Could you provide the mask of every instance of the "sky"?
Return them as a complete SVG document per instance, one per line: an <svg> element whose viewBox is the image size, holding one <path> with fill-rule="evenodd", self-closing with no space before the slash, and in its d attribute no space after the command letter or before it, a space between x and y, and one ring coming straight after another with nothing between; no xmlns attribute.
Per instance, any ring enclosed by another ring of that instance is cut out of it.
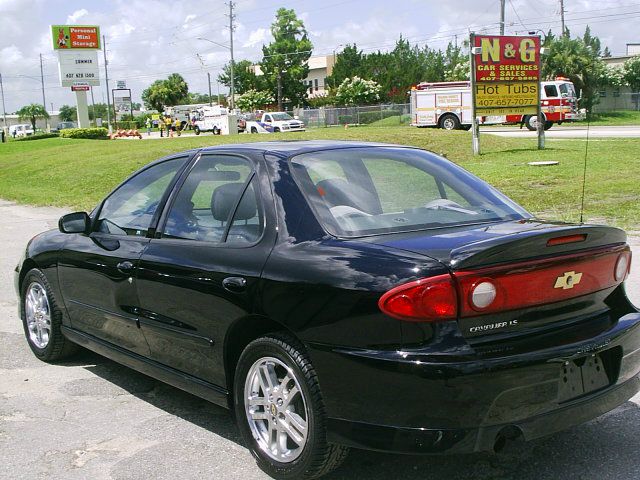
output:
<svg viewBox="0 0 640 480"><path fill-rule="evenodd" d="M106 38L110 88L114 88L114 80L126 80L135 100L140 101L142 91L154 81L175 72L182 74L188 82L190 91L207 93L207 72L211 73L213 95L217 93L216 78L224 64L229 61L229 50L199 38L227 45L229 41L228 5L222 0L98 0L88 1L66 0L0 0L0 72L3 82L6 111L10 113L29 103L42 103L39 54L42 54L47 110L58 110L62 104L75 105L75 93L60 86L56 55L53 50L50 29L53 24L99 25ZM236 60L247 59L258 62L261 58L261 46L271 41L270 26L279 7L293 8L305 24L314 47L314 55L332 55L345 45L355 43L365 52L392 49L400 34L414 44L443 50L450 41L462 42L471 32L498 33L500 0L454 0L444 1L422 0L308 0L286 1L262 0L235 0L234 56ZM573 35L583 34L586 24L615 55L624 55L627 43L640 43L640 0L564 0L566 24ZM559 0L506 0L506 33L522 34L539 29L560 32ZM95 102L106 102L103 53L99 52L102 86L94 88Z"/></svg>

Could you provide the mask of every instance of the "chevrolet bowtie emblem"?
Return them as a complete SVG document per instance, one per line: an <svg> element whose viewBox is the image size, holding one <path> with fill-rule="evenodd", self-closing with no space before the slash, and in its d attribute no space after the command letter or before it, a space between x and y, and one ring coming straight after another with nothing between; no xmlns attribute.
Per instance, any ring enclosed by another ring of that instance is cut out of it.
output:
<svg viewBox="0 0 640 480"><path fill-rule="evenodd" d="M566 272L562 275L557 278L555 283L554 288L570 289L581 282L582 273L577 273L574 271L569 271L571 272Z"/></svg>

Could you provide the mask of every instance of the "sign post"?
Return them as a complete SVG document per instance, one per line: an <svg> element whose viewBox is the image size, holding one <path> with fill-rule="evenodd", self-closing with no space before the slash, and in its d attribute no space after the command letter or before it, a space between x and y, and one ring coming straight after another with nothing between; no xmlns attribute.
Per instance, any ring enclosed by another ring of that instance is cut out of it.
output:
<svg viewBox="0 0 640 480"><path fill-rule="evenodd" d="M544 123L540 108L540 36L514 36L480 35L471 34L470 41L472 95L473 101L474 141L474 154L479 154L479 134L476 130L478 116L492 116L519 115L523 118L528 115L536 115L538 120L538 148L544 148Z"/></svg>
<svg viewBox="0 0 640 480"><path fill-rule="evenodd" d="M64 87L70 87L76 96L77 115L78 125L81 129L90 127L88 111L87 93L91 86L100 86L97 50L101 49L99 26L51 25L53 49L58 52L60 84Z"/></svg>

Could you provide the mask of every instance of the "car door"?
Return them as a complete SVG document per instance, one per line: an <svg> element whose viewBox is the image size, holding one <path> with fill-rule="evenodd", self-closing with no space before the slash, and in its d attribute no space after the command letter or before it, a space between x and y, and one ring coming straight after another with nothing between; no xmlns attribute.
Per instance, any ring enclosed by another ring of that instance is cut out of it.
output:
<svg viewBox="0 0 640 480"><path fill-rule="evenodd" d="M136 353L148 356L148 347L139 328L134 308L138 304L134 278L140 255L149 242L148 234L160 213L159 209L170 186L188 160L188 156L181 156L157 163L133 176L111 193L93 216L91 234L70 234L59 255L58 271L62 294L73 328Z"/></svg>
<svg viewBox="0 0 640 480"><path fill-rule="evenodd" d="M251 314L261 271L274 243L275 231L263 197L271 195L266 175L261 175L262 168L259 163L247 157L218 153L207 153L198 158L170 199L161 220L163 227L157 238L152 239L142 256L137 274L137 282L140 306L138 311L141 327L149 344L151 357L158 362L217 385L224 385L223 346L226 332L232 324Z"/></svg>

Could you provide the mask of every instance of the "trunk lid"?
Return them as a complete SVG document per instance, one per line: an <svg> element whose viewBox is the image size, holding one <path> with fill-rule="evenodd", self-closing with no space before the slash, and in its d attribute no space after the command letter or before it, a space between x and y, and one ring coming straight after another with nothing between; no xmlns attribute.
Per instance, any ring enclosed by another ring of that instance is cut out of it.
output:
<svg viewBox="0 0 640 480"><path fill-rule="evenodd" d="M613 308L606 301L622 280L615 276L616 265L621 255L629 255L625 232L619 229L605 226L578 225L524 220L487 225L463 227L372 237L365 241L422 254L435 259L447 266L456 280L458 295L458 322L463 335L471 341L482 342L523 334L533 334L555 328L563 328L602 316L603 327L610 325L608 312ZM471 299L475 286L486 280L496 287L496 300L486 309L475 308Z"/></svg>

